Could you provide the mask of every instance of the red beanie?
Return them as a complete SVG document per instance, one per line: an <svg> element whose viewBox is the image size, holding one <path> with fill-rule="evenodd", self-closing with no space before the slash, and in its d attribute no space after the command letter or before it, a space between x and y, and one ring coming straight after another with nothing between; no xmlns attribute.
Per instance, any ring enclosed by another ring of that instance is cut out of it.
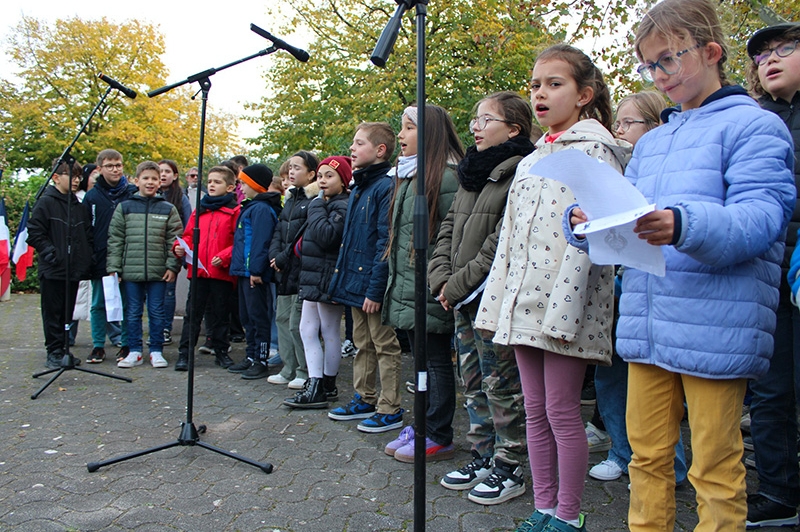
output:
<svg viewBox="0 0 800 532"><path fill-rule="evenodd" d="M317 173L319 173L320 168L324 165L329 166L336 171L342 180L345 189L348 189L352 178L352 169L350 157L342 156L330 156L321 161L317 168Z"/></svg>

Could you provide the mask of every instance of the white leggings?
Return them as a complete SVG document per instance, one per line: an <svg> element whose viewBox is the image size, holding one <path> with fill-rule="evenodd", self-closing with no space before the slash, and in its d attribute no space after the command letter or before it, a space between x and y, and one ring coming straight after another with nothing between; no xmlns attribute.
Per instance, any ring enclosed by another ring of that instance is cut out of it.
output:
<svg viewBox="0 0 800 532"><path fill-rule="evenodd" d="M299 328L305 352L309 378L322 378L323 374L329 376L337 376L341 359L341 322L343 311L343 306L310 301L303 301L301 318ZM323 355L323 348L320 341L320 334L324 342L324 358Z"/></svg>

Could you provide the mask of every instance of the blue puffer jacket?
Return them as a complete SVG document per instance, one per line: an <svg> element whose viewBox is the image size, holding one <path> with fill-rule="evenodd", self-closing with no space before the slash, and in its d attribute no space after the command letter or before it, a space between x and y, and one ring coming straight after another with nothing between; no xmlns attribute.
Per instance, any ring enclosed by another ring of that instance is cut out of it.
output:
<svg viewBox="0 0 800 532"><path fill-rule="evenodd" d="M785 124L775 114L762 110L740 87L726 87L711 95L699 108L670 114L665 124L644 135L637 144L625 174L656 208L677 207L682 212L681 240L674 246L662 246L666 262L666 277L659 277L634 269L625 269L616 349L625 361L653 364L674 372L716 379L757 377L766 373L772 353L774 328L786 228L795 204L796 194L793 172L793 143Z"/></svg>
<svg viewBox="0 0 800 532"><path fill-rule="evenodd" d="M235 233L229 273L233 276L243 277L260 276L264 283L271 281L273 270L270 266L269 255L269 247L277 221L277 217L274 209L270 204L271 193L262 193L256 195L253 199L244 201L241 205L241 209Z"/></svg>
<svg viewBox="0 0 800 532"><path fill-rule="evenodd" d="M352 174L356 184L352 190L346 216L342 246L331 283L330 292L333 302L361 308L366 298L382 303L388 280L388 262L382 257L388 244L389 226L388 212L394 186L392 179L387 174L391 166L387 161L357 171Z"/></svg>

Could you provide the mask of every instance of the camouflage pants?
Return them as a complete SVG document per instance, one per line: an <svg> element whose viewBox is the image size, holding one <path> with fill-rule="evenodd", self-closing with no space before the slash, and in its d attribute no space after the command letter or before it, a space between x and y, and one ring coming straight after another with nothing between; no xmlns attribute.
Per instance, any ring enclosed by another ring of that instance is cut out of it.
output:
<svg viewBox="0 0 800 532"><path fill-rule="evenodd" d="M456 340L461 374L464 382L470 426L467 439L472 449L484 456L493 456L511 464L519 464L526 451L525 415L519 373L513 348L492 343L492 334L474 329L474 308L469 306L456 310Z"/></svg>

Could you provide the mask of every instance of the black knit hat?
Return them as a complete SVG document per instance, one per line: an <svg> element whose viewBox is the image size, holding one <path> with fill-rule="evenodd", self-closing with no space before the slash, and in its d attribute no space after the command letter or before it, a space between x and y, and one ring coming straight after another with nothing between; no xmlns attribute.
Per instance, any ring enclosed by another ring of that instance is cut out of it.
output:
<svg viewBox="0 0 800 532"><path fill-rule="evenodd" d="M93 171L97 168L97 165L92 163L88 163L83 166L82 171L82 177L84 180L89 178L89 177Z"/></svg>
<svg viewBox="0 0 800 532"><path fill-rule="evenodd" d="M239 175L239 179L247 184L256 191L260 193L266 192L272 182L273 174L272 170L268 166L259 163L248 166L242 169Z"/></svg>
<svg viewBox="0 0 800 532"><path fill-rule="evenodd" d="M760 29L754 33L748 41L747 46L747 53L749 57L753 58L756 54L760 52L764 44L790 30L800 28L800 23L795 22L793 23L784 23Z"/></svg>

